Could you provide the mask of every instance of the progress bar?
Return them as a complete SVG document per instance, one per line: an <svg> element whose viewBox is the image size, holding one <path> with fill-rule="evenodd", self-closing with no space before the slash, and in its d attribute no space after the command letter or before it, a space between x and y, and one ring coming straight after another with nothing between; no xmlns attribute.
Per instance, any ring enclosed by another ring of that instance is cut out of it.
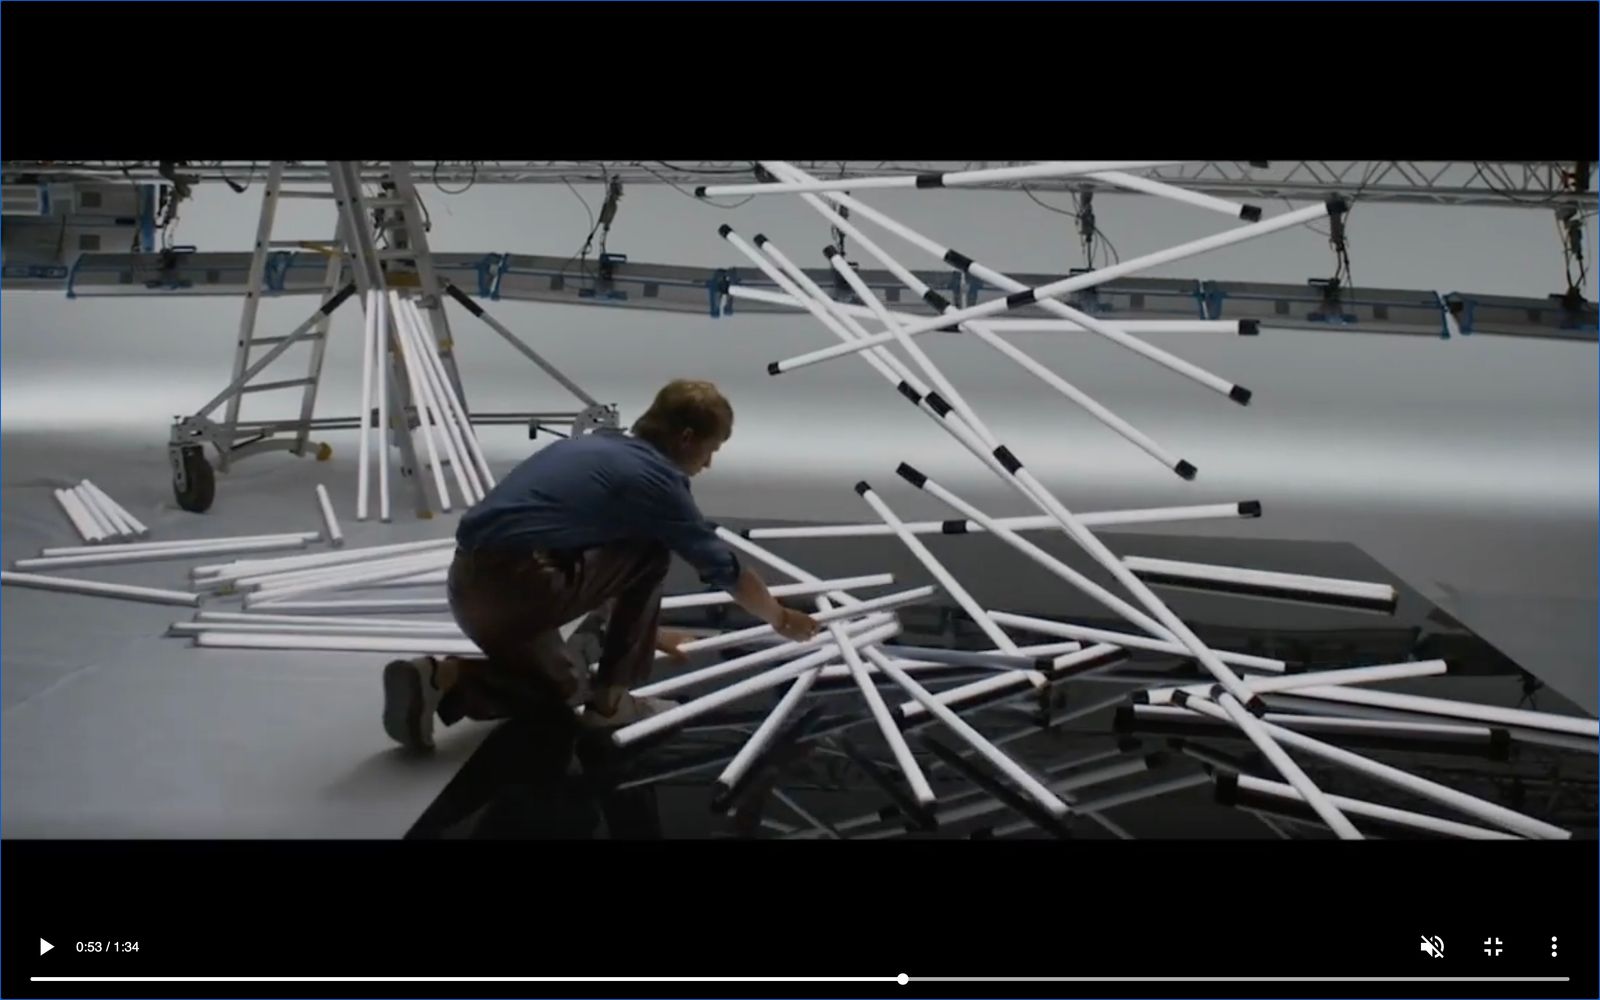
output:
<svg viewBox="0 0 1600 1000"><path fill-rule="evenodd" d="M567 983L894 983L905 985L914 982L1018 983L1027 982L1125 982L1182 983L1186 982L1231 983L1329 982L1436 983L1570 983L1570 976L980 976L899 976L858 977L840 976L756 977L700 976L235 976L32 976L30 982L43 983L388 983L418 982L433 983L491 983L516 982Z"/></svg>

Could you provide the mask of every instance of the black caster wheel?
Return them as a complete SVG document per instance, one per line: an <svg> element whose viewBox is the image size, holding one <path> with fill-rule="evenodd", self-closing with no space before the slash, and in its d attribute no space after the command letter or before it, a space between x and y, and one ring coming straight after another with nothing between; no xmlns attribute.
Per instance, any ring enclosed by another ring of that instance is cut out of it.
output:
<svg viewBox="0 0 1600 1000"><path fill-rule="evenodd" d="M185 484L180 488L175 479L174 486L175 496L179 507L189 512L204 513L210 509L215 499L215 477L213 469L200 446L183 448L181 459Z"/></svg>

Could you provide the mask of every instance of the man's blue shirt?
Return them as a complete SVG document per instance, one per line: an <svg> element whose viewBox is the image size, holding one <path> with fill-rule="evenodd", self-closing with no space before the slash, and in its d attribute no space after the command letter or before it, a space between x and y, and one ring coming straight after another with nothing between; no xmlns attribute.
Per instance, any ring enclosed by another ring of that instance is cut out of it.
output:
<svg viewBox="0 0 1600 1000"><path fill-rule="evenodd" d="M715 534L715 526L704 518L691 495L689 477L652 444L618 431L603 430L547 445L522 462L490 491L487 497L462 516L455 538L463 549L538 550L580 550L622 541L657 541L695 567L704 583L724 590L735 586L741 566L733 550Z"/></svg>

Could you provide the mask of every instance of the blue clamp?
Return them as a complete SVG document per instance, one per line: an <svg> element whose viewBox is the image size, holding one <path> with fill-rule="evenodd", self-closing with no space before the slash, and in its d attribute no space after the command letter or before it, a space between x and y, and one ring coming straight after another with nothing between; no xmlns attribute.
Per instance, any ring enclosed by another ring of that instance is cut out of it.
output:
<svg viewBox="0 0 1600 1000"><path fill-rule="evenodd" d="M1452 302L1449 297L1456 293L1444 293L1435 291L1435 297L1439 305L1441 316L1441 339L1450 340L1452 335L1469 336L1472 328L1472 315L1474 304L1471 300ZM1458 305L1460 310L1452 309L1452 305Z"/></svg>
<svg viewBox="0 0 1600 1000"><path fill-rule="evenodd" d="M139 207L140 245L143 252L153 252L156 248L156 228L155 223L156 201L156 186L149 184L139 186Z"/></svg>
<svg viewBox="0 0 1600 1000"><path fill-rule="evenodd" d="M480 257L473 265L473 269L476 275L477 295L481 298L487 298L491 296L493 289L493 279L491 275L501 255L491 253Z"/></svg>
<svg viewBox="0 0 1600 1000"><path fill-rule="evenodd" d="M1214 282L1198 279L1193 296L1196 300L1201 319L1208 320L1220 319L1223 311L1223 303L1227 294L1217 287Z"/></svg>
<svg viewBox="0 0 1600 1000"><path fill-rule="evenodd" d="M266 258L263 274L263 280L266 291L272 294L278 294L284 291L287 275L293 260L293 251L273 251Z"/></svg>
<svg viewBox="0 0 1600 1000"><path fill-rule="evenodd" d="M732 301L728 291L730 280L728 270L719 268L713 272L712 276L706 283L708 294L710 317L715 318L720 318L724 311L722 303L726 298L728 302L727 313L732 314Z"/></svg>

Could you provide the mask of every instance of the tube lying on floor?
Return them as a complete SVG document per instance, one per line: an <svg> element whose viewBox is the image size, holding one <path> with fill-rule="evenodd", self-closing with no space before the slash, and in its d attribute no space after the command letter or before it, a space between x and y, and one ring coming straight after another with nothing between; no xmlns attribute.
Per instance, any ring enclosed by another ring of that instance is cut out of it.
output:
<svg viewBox="0 0 1600 1000"><path fill-rule="evenodd" d="M92 513L98 516L113 537L118 541L136 536L136 531L122 515L115 505L92 487L88 480L83 480L73 489Z"/></svg>
<svg viewBox="0 0 1600 1000"><path fill-rule="evenodd" d="M814 584L802 583L776 585L768 588L774 597L785 597L811 595L829 590L848 590L888 585L894 582L893 574L875 574L818 581ZM725 591L711 591L704 593L665 596L661 602L661 609L666 610L719 605L733 602L733 597Z"/></svg>
<svg viewBox="0 0 1600 1000"><path fill-rule="evenodd" d="M90 494L79 485L72 486L68 491L80 504L99 534L107 541L118 541L123 534L114 521L98 504Z"/></svg>
<svg viewBox="0 0 1600 1000"><path fill-rule="evenodd" d="M1448 670L1447 660L1430 660L1302 673L1271 677L1245 678L1244 685L1255 694L1352 684L1361 684L1447 674ZM1139 694L1138 699L1154 705L1171 704L1176 692L1181 690L1191 695L1204 696L1214 686L1209 683L1157 688Z"/></svg>
<svg viewBox="0 0 1600 1000"><path fill-rule="evenodd" d="M102 489L91 481L86 479L79 485L86 491L92 494L104 507L113 512L127 525L134 537L147 537L150 533L149 529Z"/></svg>
<svg viewBox="0 0 1600 1000"><path fill-rule="evenodd" d="M417 656L432 655L483 656L482 651L470 640L451 636L420 633L389 637L375 636L281 634L205 631L195 636L195 645L212 648L283 650L312 650L346 652L377 652Z"/></svg>
<svg viewBox="0 0 1600 1000"><path fill-rule="evenodd" d="M1517 836L1500 831L1444 819L1380 804L1334 795L1333 800L1347 814L1375 819L1431 833L1477 840L1518 840ZM1273 797L1299 804L1304 801L1293 788L1284 784L1243 774L1237 776L1218 775L1218 799L1226 804L1232 804L1233 790Z"/></svg>
<svg viewBox="0 0 1600 1000"><path fill-rule="evenodd" d="M189 548L203 546L221 546L262 542L300 542L309 544L318 541L321 537L318 532L301 532L244 536L206 537L148 542L130 542L117 544L112 551L119 552L131 552L158 551L175 548ZM41 550L40 557L49 558L100 554L108 551L107 546L84 546L49 547Z"/></svg>
<svg viewBox="0 0 1600 1000"><path fill-rule="evenodd" d="M86 544L95 545L103 541L105 536L96 525L79 497L70 490L55 490L54 495L58 503L66 514L80 537Z"/></svg>
<svg viewBox="0 0 1600 1000"><path fill-rule="evenodd" d="M316 487L316 493L330 544L334 548L343 547L344 541L334 509L326 487L319 483Z"/></svg>
<svg viewBox="0 0 1600 1000"><path fill-rule="evenodd" d="M1188 657L1189 650L1177 642L1053 621L999 611L990 611L991 615L997 622L1028 631L1094 642L1105 642L1132 649L1143 649ZM1236 667L1280 674L1288 670L1285 661L1245 654L1213 649L1214 654L1223 662Z"/></svg>
<svg viewBox="0 0 1600 1000"><path fill-rule="evenodd" d="M222 554L284 550L307 547L305 540L291 540L227 543L220 545L197 543L187 546L172 546L124 551L121 546L102 546L93 554L23 559L15 561L14 568L26 571L52 569L63 569L134 563L203 558Z"/></svg>
<svg viewBox="0 0 1600 1000"><path fill-rule="evenodd" d="M1257 721L1279 742L1345 766L1378 780L1447 806L1527 837L1539 839L1571 839L1571 832L1449 787L1390 766L1274 724ZM1180 706L1217 719L1227 719L1228 715L1212 702L1180 693L1175 699Z"/></svg>
<svg viewBox="0 0 1600 1000"><path fill-rule="evenodd" d="M1338 579L1134 556L1128 556L1123 560L1128 569L1147 581L1154 583L1170 582L1183 585L1245 593L1327 598L1390 610L1397 602L1397 590L1388 584Z"/></svg>
<svg viewBox="0 0 1600 1000"><path fill-rule="evenodd" d="M1095 526L1259 517L1262 508L1258 501L1085 513L1077 516L1084 526ZM744 537L756 540L845 537L882 537L896 534L893 529L882 523L851 524L753 528L740 532ZM984 525L968 519L948 519L939 521L905 522L904 527L914 535L986 533ZM1016 532L1056 530L1058 523L1049 514L992 518L992 522Z"/></svg>
<svg viewBox="0 0 1600 1000"><path fill-rule="evenodd" d="M703 668L650 683L633 689L634 696L649 697L664 695L767 663L802 654L822 646L830 640L825 633L798 643L787 642ZM845 623L843 627L845 632L852 634L880 626L892 620L892 616L886 613L868 615L858 620Z"/></svg>
<svg viewBox="0 0 1600 1000"><path fill-rule="evenodd" d="M200 594L101 582L82 580L0 570L0 585L73 593L88 596L115 598L152 603L196 607L200 606Z"/></svg>
<svg viewBox="0 0 1600 1000"><path fill-rule="evenodd" d="M413 614L436 613L450 610L448 598L435 598L360 599L315 601L276 601L271 604L275 612L310 616L327 615L396 614Z"/></svg>
<svg viewBox="0 0 1600 1000"><path fill-rule="evenodd" d="M697 716L737 701L747 696L782 684L805 673L839 655L839 645L831 642L807 656L718 690L616 730L612 735L612 742L620 747L673 728ZM856 648L880 642L898 633L900 628L898 621L890 621L867 631L849 636L848 643Z"/></svg>
<svg viewBox="0 0 1600 1000"><path fill-rule="evenodd" d="M251 560L197 567L190 572L196 579L219 580L237 580L255 576L271 576L316 567L366 562L411 553L438 550L453 549L456 543L453 537L449 538L386 545L344 549L338 552L265 560Z"/></svg>

